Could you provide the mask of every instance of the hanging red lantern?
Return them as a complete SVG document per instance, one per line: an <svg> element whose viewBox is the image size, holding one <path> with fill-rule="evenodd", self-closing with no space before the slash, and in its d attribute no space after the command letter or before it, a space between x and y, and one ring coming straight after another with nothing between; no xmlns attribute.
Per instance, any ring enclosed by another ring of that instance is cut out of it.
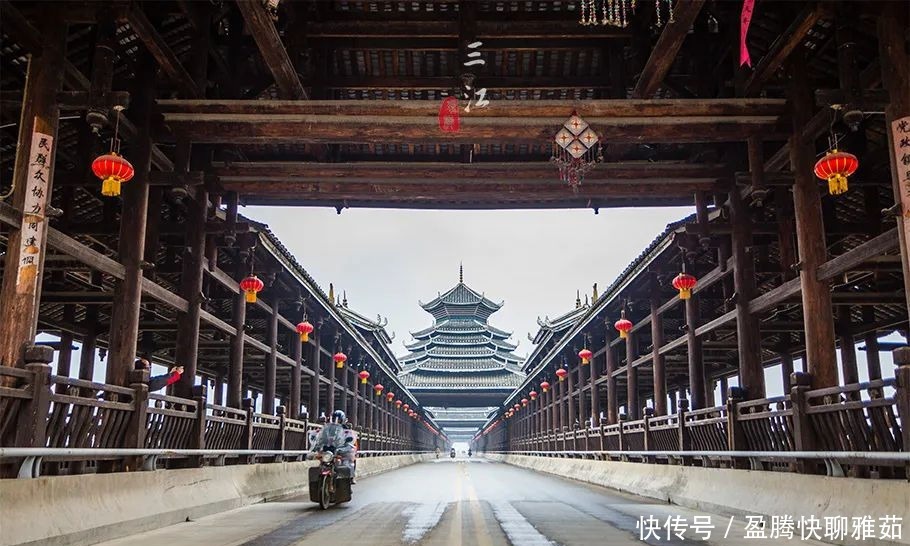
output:
<svg viewBox="0 0 910 546"><path fill-rule="evenodd" d="M257 294L264 289L264 282L255 275L251 274L251 275L243 279L239 285L241 291L245 294L246 302L249 303L255 303L257 300Z"/></svg>
<svg viewBox="0 0 910 546"><path fill-rule="evenodd" d="M517 402L513 407L515 411L521 410L520 409L521 407Z"/></svg>
<svg viewBox="0 0 910 546"><path fill-rule="evenodd" d="M840 151L835 148L831 150L815 164L814 171L815 175L820 179L828 181L829 193L832 195L838 195L848 191L848 177L854 173L859 167L858 158L851 153Z"/></svg>
<svg viewBox="0 0 910 546"><path fill-rule="evenodd" d="M593 357L593 353L589 350L587 348L583 348L578 354L578 355L581 360L581 365L585 365L589 364L592 357Z"/></svg>
<svg viewBox="0 0 910 546"><path fill-rule="evenodd" d="M563 368L559 368L555 372L559 380L559 381L563 381L568 374L567 370Z"/></svg>
<svg viewBox="0 0 910 546"><path fill-rule="evenodd" d="M309 334L313 332L314 328L312 324L307 321L303 321L296 326L296 332L299 334L301 342L306 343L309 341Z"/></svg>
<svg viewBox="0 0 910 546"><path fill-rule="evenodd" d="M529 401L527 398L523 398L521 401L522 406L526 407L527 406Z"/></svg>
<svg viewBox="0 0 910 546"><path fill-rule="evenodd" d="M336 365L336 368L341 369L346 361L347 357L344 353L340 351L334 355L333 359Z"/></svg>
<svg viewBox="0 0 910 546"><path fill-rule="evenodd" d="M391 403L395 396L395 395L393 392L390 392L386 394L387 401Z"/></svg>
<svg viewBox="0 0 910 546"><path fill-rule="evenodd" d="M628 333L633 327L633 323L625 318L625 310L621 310L621 318L615 322L614 326L620 333L620 338L628 338Z"/></svg>
<svg viewBox="0 0 910 546"><path fill-rule="evenodd" d="M673 279L672 284L679 292L679 296L681 300L685 300L690 299L692 290L697 285L697 279L693 276L685 272L681 272Z"/></svg>
<svg viewBox="0 0 910 546"><path fill-rule="evenodd" d="M537 392L532 390L532 391L529 392L530 399L533 401L537 399L538 394Z"/></svg>
<svg viewBox="0 0 910 546"><path fill-rule="evenodd" d="M360 378L361 382L361 384L366 384L370 376L369 372L365 370L363 370L358 373L358 377Z"/></svg>
<svg viewBox="0 0 910 546"><path fill-rule="evenodd" d="M380 396L383 390L384 390L384 386L381 384L376 383L373 387L376 396Z"/></svg>
<svg viewBox="0 0 910 546"><path fill-rule="evenodd" d="M408 404L404 404L402 407L404 411L408 411L410 407Z"/></svg>
<svg viewBox="0 0 910 546"><path fill-rule="evenodd" d="M401 408L401 407L403 403L401 400L397 400L395 403L396 408Z"/></svg>
<svg viewBox="0 0 910 546"><path fill-rule="evenodd" d="M540 385L543 393L547 393L550 387L550 386L549 382L545 381L542 381Z"/></svg>
<svg viewBox="0 0 910 546"><path fill-rule="evenodd" d="M92 170L96 177L102 180L102 188L101 192L103 196L112 197L119 196L121 192L121 184L129 181L134 177L135 171L131 163L113 151L109 153L98 157L92 162Z"/></svg>

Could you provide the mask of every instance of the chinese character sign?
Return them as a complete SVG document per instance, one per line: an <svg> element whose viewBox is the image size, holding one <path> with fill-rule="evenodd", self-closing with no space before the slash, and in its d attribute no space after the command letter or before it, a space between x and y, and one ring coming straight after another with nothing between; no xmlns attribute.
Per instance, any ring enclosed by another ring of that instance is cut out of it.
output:
<svg viewBox="0 0 910 546"><path fill-rule="evenodd" d="M35 293L40 258L44 237L46 209L48 198L48 182L50 177L53 137L33 130L31 146L29 151L22 221L20 247L16 290L18 294Z"/></svg>
<svg viewBox="0 0 910 546"><path fill-rule="evenodd" d="M899 184L900 202L902 213L903 228L905 235L905 241L910 241L910 115L892 121L892 139L894 148L895 162Z"/></svg>

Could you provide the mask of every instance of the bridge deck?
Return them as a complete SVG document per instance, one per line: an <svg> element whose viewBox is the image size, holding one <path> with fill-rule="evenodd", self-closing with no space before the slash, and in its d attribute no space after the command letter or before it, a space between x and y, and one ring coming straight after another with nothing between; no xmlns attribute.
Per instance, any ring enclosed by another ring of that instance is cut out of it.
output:
<svg viewBox="0 0 910 546"><path fill-rule="evenodd" d="M695 516L708 516L715 527L707 544L739 545L755 540L745 538L745 519L736 516L727 537L723 539L730 517L699 512L547 475L481 459L457 457L414 465L361 480L355 487L353 502L322 511L304 496L252 506L104 543L101 546L133 546L209 544L265 545L276 546L331 543L342 537L345 543L383 545L411 544L440 545L463 544L487 545L600 544L628 545L639 543L638 522L651 516L664 523L670 515L692 524ZM684 533L687 540L697 540L691 528ZM762 544L776 542L765 538ZM821 544L807 540L804 544Z"/></svg>

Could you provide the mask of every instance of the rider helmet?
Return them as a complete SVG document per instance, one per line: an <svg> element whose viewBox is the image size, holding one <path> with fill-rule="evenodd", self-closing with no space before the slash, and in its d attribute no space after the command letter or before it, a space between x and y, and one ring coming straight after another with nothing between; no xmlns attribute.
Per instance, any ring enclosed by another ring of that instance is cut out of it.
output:
<svg viewBox="0 0 910 546"><path fill-rule="evenodd" d="M332 414L331 423L342 424L346 421L346 417L345 413L341 410L335 410Z"/></svg>

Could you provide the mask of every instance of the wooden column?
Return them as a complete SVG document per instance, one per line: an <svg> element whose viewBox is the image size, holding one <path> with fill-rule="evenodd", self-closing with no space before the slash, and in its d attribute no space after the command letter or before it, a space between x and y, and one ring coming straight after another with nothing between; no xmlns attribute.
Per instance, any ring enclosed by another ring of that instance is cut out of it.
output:
<svg viewBox="0 0 910 546"><path fill-rule="evenodd" d="M897 222L901 255L903 279L908 313L910 313L910 180L905 179L902 173L906 172L906 165L903 161L910 149L902 147L903 152L900 157L896 155L893 129L898 129L900 138L910 137L910 126L901 126L899 119L910 117L910 60L905 48L908 19L906 4L902 2L885 2L878 20L879 59L881 64L883 83L889 94L889 103L885 110L885 116L894 200L898 207Z"/></svg>
<svg viewBox="0 0 910 546"><path fill-rule="evenodd" d="M570 371L566 377L566 393L567 415L567 425L569 429L573 429L577 418L575 398L575 374Z"/></svg>
<svg viewBox="0 0 910 546"><path fill-rule="evenodd" d="M329 361L328 371L329 385L327 393L327 410L326 415L330 418L335 409L335 398L336 376L336 364L331 358ZM338 340L338 336L336 333L335 340L335 351L339 351Z"/></svg>
<svg viewBox="0 0 910 546"><path fill-rule="evenodd" d="M358 418L358 402L360 387L360 380L353 372L352 368L348 378L353 378L352 389L353 393L351 396L351 408L352 422L357 425L359 425Z"/></svg>
<svg viewBox="0 0 910 546"><path fill-rule="evenodd" d="M194 198L188 207L188 218L185 233L185 246L181 277L181 296L188 301L187 312L178 314L175 359L178 364L184 366L184 373L175 388L175 395L190 399L197 369L200 317L203 298L202 294L204 257L206 238L205 230L208 213L208 193L203 185L196 186Z"/></svg>
<svg viewBox="0 0 910 546"><path fill-rule="evenodd" d="M654 387L654 407L655 415L661 416L667 414L667 397L666 384L665 361L664 356L659 354L659 350L664 344L664 340L662 320L661 316L658 310L661 304L655 296L650 301L651 307L652 360L652 367ZM656 294L656 286L653 286L654 292Z"/></svg>
<svg viewBox="0 0 910 546"><path fill-rule="evenodd" d="M599 379L600 373L599 365L596 358L592 358L590 369L589 383L591 391L591 422L593 427L596 428L600 426L600 411L601 405L597 380Z"/></svg>
<svg viewBox="0 0 910 546"><path fill-rule="evenodd" d="M612 325L608 319L605 330L605 339L606 347L605 356L606 360L607 388L607 424L616 424L618 421L618 410L619 406L618 402L616 378L613 373L617 370L615 353L611 345L614 329Z"/></svg>
<svg viewBox="0 0 910 546"><path fill-rule="evenodd" d="M67 377L71 374L72 350L74 338L72 333L68 331L63 331L60 336L60 345L58 351L58 357L56 371L56 375ZM72 305L64 306L63 319L67 326L72 326L75 322L75 309Z"/></svg>
<svg viewBox="0 0 910 546"><path fill-rule="evenodd" d="M793 356L787 351L781 351L779 355L781 362L781 370L783 389L783 393L789 393L791 389L791 375L793 372Z"/></svg>
<svg viewBox="0 0 910 546"><path fill-rule="evenodd" d="M628 419L635 420L641 418L641 409L639 401L638 376L638 370L632 367L632 363L638 356L636 340L636 334L630 331L626 340L626 364L627 386L627 398L626 411Z"/></svg>
<svg viewBox="0 0 910 546"><path fill-rule="evenodd" d="M747 206L742 200L738 189L735 185L728 195L731 212L732 234L731 242L734 265L733 275L734 279L737 326L737 337L740 385L746 392L746 399L763 398L765 394L764 375L762 367L760 333L757 318L750 313L747 305L756 295L756 287L754 259L750 248L752 244L751 216Z"/></svg>
<svg viewBox="0 0 910 546"><path fill-rule="evenodd" d="M149 191L148 179L151 162L152 143L151 136L151 112L155 96L155 61L146 53L140 50L137 66L137 91L131 104L130 110L139 129L135 156L130 158L135 168L135 178L122 186L122 202L118 249L119 261L125 268L125 276L115 284L106 375L106 383L123 386L128 386L130 371L134 369L139 325L142 291L144 250Z"/></svg>
<svg viewBox="0 0 910 546"><path fill-rule="evenodd" d="M214 383L213 387L214 393L214 405L224 405L224 381L221 375L216 375L214 378Z"/></svg>
<svg viewBox="0 0 910 546"><path fill-rule="evenodd" d="M36 334L47 236L46 206L51 203L55 157L58 146L57 132L59 121L57 94L62 85L67 33L67 26L58 9L45 10L41 23L42 48L40 52L33 52L30 58L24 91L12 183L14 191L11 204L17 210L24 212L21 228L8 231L3 278L0 296L0 365L25 367L24 352L26 346L33 343Z"/></svg>
<svg viewBox="0 0 910 546"><path fill-rule="evenodd" d="M85 310L85 317L81 324L86 331L86 335L82 340L80 355L79 379L89 380L93 379L95 360L97 352L96 348L97 342L97 338L98 310L96 306L88 306Z"/></svg>
<svg viewBox="0 0 910 546"><path fill-rule="evenodd" d="M854 384L859 382L856 351L854 338L851 332L852 326L850 318L850 306L842 306L838 308L838 314L837 333L840 346L843 384L845 385Z"/></svg>
<svg viewBox="0 0 910 546"><path fill-rule="evenodd" d="M298 334L291 332L288 336L288 341L292 349L293 356L295 363L291 370L290 393L289 397L291 410L289 416L292 419L299 419L300 415L301 401L301 369L303 365L303 346Z"/></svg>
<svg viewBox="0 0 910 546"><path fill-rule="evenodd" d="M807 370L812 375L813 387L818 388L836 386L837 380L832 304L828 283L817 279L817 268L827 260L826 245L818 183L813 173L815 152L813 143L805 140L802 133L812 115L813 107L812 91L807 81L807 72L802 52L798 51L791 54L789 65L790 84L789 93L793 131L790 149L791 170L795 179L793 194L797 231L802 307L804 322Z"/></svg>
<svg viewBox="0 0 910 546"><path fill-rule="evenodd" d="M688 370L690 408L694 410L706 407L705 373L703 359L702 343L696 334L696 330L699 324L699 296L696 291L685 303Z"/></svg>
<svg viewBox="0 0 910 546"><path fill-rule="evenodd" d="M310 354L309 361L311 369L314 373L310 381L310 393L308 403L308 410L311 417L311 422L316 422L321 414L320 399L321 367L321 342L318 333L313 338L313 343L310 347Z"/></svg>
<svg viewBox="0 0 910 546"><path fill-rule="evenodd" d="M243 374L245 333L244 329L246 320L246 303L245 294L240 291L234 295L232 314L233 323L236 333L231 339L227 395L227 406L234 408L241 408L241 402L244 397L243 388ZM245 274L245 267L244 260L239 259L236 268L236 278L242 278ZM238 253L243 256L243 251Z"/></svg>
<svg viewBox="0 0 910 546"><path fill-rule="evenodd" d="M278 337L279 319L280 314L279 309L280 303L278 299L272 301L272 311L270 318L268 329L268 333L269 351L265 363L265 375L264 396L262 408L264 414L273 415L275 407L274 402L276 391L278 346L277 341Z"/></svg>
<svg viewBox="0 0 910 546"><path fill-rule="evenodd" d="M879 344L877 331L871 331L865 335L864 339L866 347L866 355L868 375L870 381L882 378ZM871 307L863 307L863 320L864 324L873 325L875 321L874 309Z"/></svg>

